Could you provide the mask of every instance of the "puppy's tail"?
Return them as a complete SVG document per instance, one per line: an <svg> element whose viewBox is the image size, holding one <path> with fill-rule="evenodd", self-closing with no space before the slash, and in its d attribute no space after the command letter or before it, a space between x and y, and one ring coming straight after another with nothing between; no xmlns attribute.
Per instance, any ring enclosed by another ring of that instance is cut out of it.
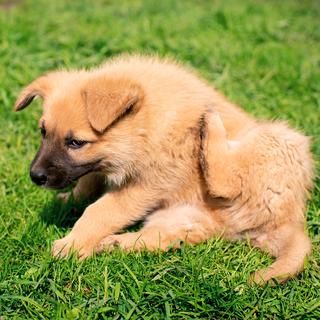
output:
<svg viewBox="0 0 320 320"><path fill-rule="evenodd" d="M303 270L306 258L311 253L311 244L310 240L304 231L302 226L300 227L293 227L286 225L275 231L275 233L270 237L274 237L274 239L268 246L267 250L276 257L275 262L269 267L257 271L250 277L249 281L259 284L264 284L274 278L277 282L283 282L299 273L299 272Z"/></svg>

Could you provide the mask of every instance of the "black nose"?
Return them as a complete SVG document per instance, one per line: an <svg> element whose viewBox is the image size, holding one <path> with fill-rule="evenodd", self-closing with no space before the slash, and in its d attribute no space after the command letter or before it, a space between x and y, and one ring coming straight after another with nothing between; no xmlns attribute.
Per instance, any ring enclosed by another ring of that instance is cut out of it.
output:
<svg viewBox="0 0 320 320"><path fill-rule="evenodd" d="M44 185L47 181L47 177L42 170L37 170L35 171L31 170L30 172L30 176L33 182L38 185Z"/></svg>

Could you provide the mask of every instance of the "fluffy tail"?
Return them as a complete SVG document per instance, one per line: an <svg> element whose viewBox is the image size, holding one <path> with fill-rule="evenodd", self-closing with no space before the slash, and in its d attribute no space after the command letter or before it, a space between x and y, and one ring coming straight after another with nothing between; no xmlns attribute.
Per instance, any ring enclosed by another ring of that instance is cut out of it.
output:
<svg viewBox="0 0 320 320"><path fill-rule="evenodd" d="M250 278L250 280L258 284L262 284L267 282L272 279L276 279L277 282L283 282L299 273L304 267L304 263L307 256L311 251L311 244L310 240L304 231L302 226L294 228L288 225L280 227L273 235L269 237L274 237L273 241L268 242L268 247L262 248L267 250L276 257L275 262L267 268L256 271Z"/></svg>

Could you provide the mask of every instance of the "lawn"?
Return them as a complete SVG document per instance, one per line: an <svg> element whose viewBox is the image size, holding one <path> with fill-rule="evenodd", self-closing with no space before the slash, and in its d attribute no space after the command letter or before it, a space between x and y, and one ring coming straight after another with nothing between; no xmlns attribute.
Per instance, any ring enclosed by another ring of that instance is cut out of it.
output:
<svg viewBox="0 0 320 320"><path fill-rule="evenodd" d="M231 0L203 1L144 1L140 0L116 1L99 0L93 1L0 1L0 228L0 319L255 319L320 319L320 183L318 179L307 210L308 229L313 243L313 251L304 271L295 279L283 285L259 287L246 285L248 274L271 263L271 258L245 243L229 243L217 238L195 247L187 246L177 251L150 253L146 252L126 254L120 251L100 255L83 262L74 260L60 261L53 260L50 253L52 241L67 233L81 213L85 204L62 205L55 200L56 193L36 187L30 182L28 170L40 140L37 120L42 111L39 101L20 114L13 113L12 107L19 90L35 77L51 69L95 66L109 57L124 52L142 52L174 57L192 66L224 93L250 113L260 118L283 119L313 137L313 150L316 160L320 152L320 4L318 0L246 1Z"/></svg>

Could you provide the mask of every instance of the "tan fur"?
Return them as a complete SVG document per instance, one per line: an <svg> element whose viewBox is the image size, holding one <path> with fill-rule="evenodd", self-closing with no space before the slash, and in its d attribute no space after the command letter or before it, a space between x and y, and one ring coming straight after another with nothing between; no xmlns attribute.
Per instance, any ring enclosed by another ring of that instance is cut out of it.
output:
<svg viewBox="0 0 320 320"><path fill-rule="evenodd" d="M51 73L36 80L23 91L16 103L16 110L24 108L36 96L44 97L44 111L40 123L44 121L48 132L53 132L60 139L64 139L71 130L78 139L92 142L78 150L68 150L68 154L79 163L100 159L104 165L102 171L106 180L114 186L113 191L106 194L87 208L70 233L65 238L55 241L52 252L56 256L67 256L71 248L75 248L81 258L89 257L94 252L112 248L115 243L126 250L146 248L151 250L158 248L166 249L169 245L179 246L180 240L194 244L223 233L229 238L237 238L249 229L255 229L260 236L260 223L256 223L256 216L251 207L241 208L235 200L234 206L226 210L224 202L207 194L207 188L214 190L216 171L211 169L205 180L199 164L199 158L201 143L200 132L203 116L213 107L220 115L229 140L240 140L250 129L258 126L254 120L190 71L174 63L153 58L132 56L114 59L97 69L89 71L65 71ZM285 217L287 213L279 214L273 223L288 223L291 228L301 224L305 202L304 189L290 205L295 208L291 223ZM80 178L74 192L76 197L88 195L93 188L92 183L102 180L92 172L90 178L86 176ZM116 234L129 225L146 217L146 225L137 233ZM306 147L301 146L302 158L300 152L289 154L295 162L304 160L309 162L304 164L307 168L311 166ZM223 172L217 181L222 181L223 197L235 191L229 188L229 180L225 184ZM204 157L209 164L220 158L220 154L212 152L208 143L209 158ZM266 160L264 170L267 181L274 179L271 173L273 169ZM267 248L278 236L269 235L260 247ZM285 146L274 143L275 152L281 154ZM304 171L306 180L310 181L310 171ZM295 139L301 140L299 135L295 135L292 143L297 143ZM260 204L268 193L261 198L255 197ZM300 182L300 173L290 173L296 176ZM270 218L269 214L265 218L266 224ZM237 197L236 191L230 198ZM233 207L235 214L230 213ZM296 216L300 217L297 223Z"/></svg>
<svg viewBox="0 0 320 320"><path fill-rule="evenodd" d="M225 237L232 239L239 238L249 238L255 246L267 251L277 258L271 266L254 274L252 279L256 282L264 282L273 278L282 281L302 270L305 258L310 252L311 247L310 242L304 230L304 214L307 194L312 184L312 160L309 150L309 142L306 137L290 129L283 123L260 123L255 126L239 137L237 141L228 142L226 132L218 113L210 113L205 117L208 122L203 133L202 165L209 192L213 198L223 197L227 203L224 212Z"/></svg>

